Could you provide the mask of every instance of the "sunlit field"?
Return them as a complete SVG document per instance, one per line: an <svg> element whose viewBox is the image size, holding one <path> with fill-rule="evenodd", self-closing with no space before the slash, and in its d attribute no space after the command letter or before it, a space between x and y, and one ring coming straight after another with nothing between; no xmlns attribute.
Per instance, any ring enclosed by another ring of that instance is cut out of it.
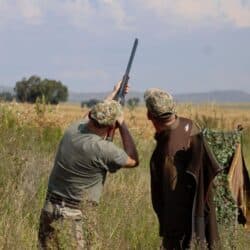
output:
<svg viewBox="0 0 250 250"><path fill-rule="evenodd" d="M46 192L48 177L52 167L57 145L65 129L71 122L82 118L88 111L79 105L61 104L54 106L39 104L22 104L12 103L8 104L0 103L0 249L13 249L22 250L36 249L39 216L44 200ZM153 138L154 132L153 127L146 117L146 110L144 106L133 108L125 108L125 118L137 145L140 157L140 164L138 168L131 170L124 169L108 176L100 205L98 209L98 237L95 243L95 249L109 250L114 249L159 249L160 241L157 221L151 205L150 194L149 161L155 142ZM177 109L178 115L193 119L202 127L207 127L224 131L233 130L240 124L244 127L243 136L243 147L246 163L250 168L250 104L229 104L221 106L212 103L199 105L187 104L180 104ZM240 226L225 227L223 223L219 226L223 249L234 249L245 250L249 249L250 231ZM119 136L116 132L115 143L120 144Z"/></svg>

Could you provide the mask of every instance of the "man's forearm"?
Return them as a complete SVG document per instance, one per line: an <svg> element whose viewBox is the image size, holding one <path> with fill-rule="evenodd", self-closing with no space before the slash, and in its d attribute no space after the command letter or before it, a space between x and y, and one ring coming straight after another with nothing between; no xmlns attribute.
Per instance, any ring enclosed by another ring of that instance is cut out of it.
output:
<svg viewBox="0 0 250 250"><path fill-rule="evenodd" d="M116 91L112 91L104 100L113 100L116 94Z"/></svg>
<svg viewBox="0 0 250 250"><path fill-rule="evenodd" d="M118 126L119 128L120 133L122 140L124 149L127 154L133 159L137 162L137 164L139 163L138 154L134 141L125 123L124 122Z"/></svg>
<svg viewBox="0 0 250 250"><path fill-rule="evenodd" d="M113 91L103 100L113 100L116 96L121 86L122 81L119 81L114 87ZM124 94L126 94L128 90L128 86L126 83L125 90L124 88L125 92Z"/></svg>

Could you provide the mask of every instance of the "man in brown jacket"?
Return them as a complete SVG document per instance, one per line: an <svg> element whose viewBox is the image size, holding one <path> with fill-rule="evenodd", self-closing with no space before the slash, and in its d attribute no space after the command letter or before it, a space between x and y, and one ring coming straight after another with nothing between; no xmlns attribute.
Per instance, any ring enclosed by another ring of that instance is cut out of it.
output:
<svg viewBox="0 0 250 250"><path fill-rule="evenodd" d="M162 249L173 250L186 249L190 248L192 240L202 247L208 246L209 250L218 244L218 233L214 206L212 200L211 184L213 179L220 170L220 167L208 149L206 144L198 127L189 119L177 116L173 99L171 95L164 91L159 89L150 89L145 92L144 97L146 103L148 119L152 122L156 132L155 137L157 144L150 161L151 184L151 191L153 207L158 217L160 230L160 236L163 237L162 245Z"/></svg>

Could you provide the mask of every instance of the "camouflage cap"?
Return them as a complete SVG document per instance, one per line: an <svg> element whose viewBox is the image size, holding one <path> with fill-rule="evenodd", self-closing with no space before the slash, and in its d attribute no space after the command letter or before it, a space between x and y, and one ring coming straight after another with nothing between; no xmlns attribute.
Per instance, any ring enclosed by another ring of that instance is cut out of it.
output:
<svg viewBox="0 0 250 250"><path fill-rule="evenodd" d="M155 88L151 88L147 90L146 90L144 94L144 98L148 111L155 117L162 118L166 118L170 115L175 113L175 104L172 95L167 92L160 89Z"/></svg>
<svg viewBox="0 0 250 250"><path fill-rule="evenodd" d="M96 121L97 121L98 124L104 126L110 126L114 124L119 116L122 115L122 108L120 104L116 101L112 100L105 100L105 101L98 103L94 106L93 107L90 112L90 117Z"/></svg>

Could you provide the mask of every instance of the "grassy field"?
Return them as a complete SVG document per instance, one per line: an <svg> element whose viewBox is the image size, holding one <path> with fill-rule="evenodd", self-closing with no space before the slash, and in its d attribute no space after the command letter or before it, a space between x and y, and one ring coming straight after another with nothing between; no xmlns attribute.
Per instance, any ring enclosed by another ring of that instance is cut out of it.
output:
<svg viewBox="0 0 250 250"><path fill-rule="evenodd" d="M45 106L41 104L34 105L22 104L2 104L0 106L0 249L13 249L22 250L36 249L39 214L45 197L48 177L52 166L57 145L64 130L70 123L82 117L88 111L77 106L71 105ZM98 249L116 249L158 249L160 242L158 235L158 224L151 205L149 179L149 161L151 153L155 145L153 138L154 131L151 124L146 118L146 111L144 107L139 107L133 110L126 109L126 119L134 137L140 154L140 166L133 170L121 170L116 174L108 176L103 195L99 208L98 218L99 222L99 236ZM223 130L232 130L240 123L245 127L244 136L244 149L247 165L250 166L250 104L219 106L215 104L197 105L183 104L178 107L178 114L194 119L202 126ZM249 249L250 232L240 226L232 227L225 226L222 222L220 227L223 249L234 249L245 250ZM119 137L114 141L119 144Z"/></svg>

